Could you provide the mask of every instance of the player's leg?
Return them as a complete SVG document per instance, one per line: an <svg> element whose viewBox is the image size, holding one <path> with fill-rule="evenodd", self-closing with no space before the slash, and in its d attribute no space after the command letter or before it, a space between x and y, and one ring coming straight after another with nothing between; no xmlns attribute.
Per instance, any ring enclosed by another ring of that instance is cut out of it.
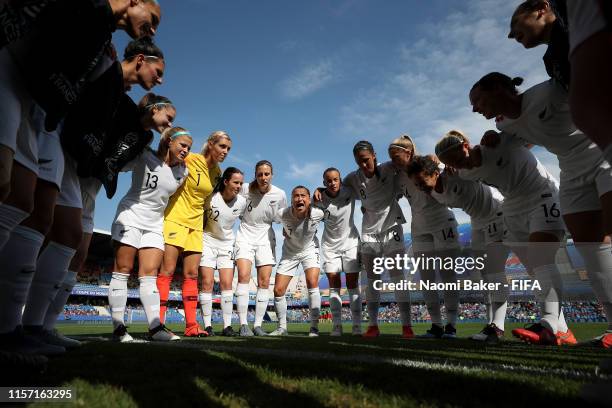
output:
<svg viewBox="0 0 612 408"><path fill-rule="evenodd" d="M270 296L269 291L269 285L273 267L276 263L275 250L272 246L273 244L268 245L259 245L254 248L254 258L257 271L257 280L258 286L256 298L256 304L254 328L255 335L266 335L261 326L266 312Z"/></svg>
<svg viewBox="0 0 612 408"><path fill-rule="evenodd" d="M333 326L330 335L333 336L342 336L342 300L340 295L341 287L341 276L339 272L327 272L326 274L329 286L329 300L332 317L332 322ZM332 260L326 260L325 267L330 271L328 263Z"/></svg>
<svg viewBox="0 0 612 408"><path fill-rule="evenodd" d="M236 296L237 310L240 322L239 336L249 337L254 335L249 327L247 318L248 316L249 290L249 285L251 278L252 260L244 258L244 256L236 244L236 266L238 270L238 280L236 290Z"/></svg>
<svg viewBox="0 0 612 408"><path fill-rule="evenodd" d="M412 246L414 257L421 259L419 271L422 282L436 283L436 271L434 259L434 239L432 234L413 235L413 242ZM427 330L425 334L417 336L421 338L441 338L444 333L444 327L443 329L439 294L437 290L423 290L422 293L428 313L429 313L432 324L431 328Z"/></svg>
<svg viewBox="0 0 612 408"><path fill-rule="evenodd" d="M232 283L234 275L233 261L229 255L222 264L220 264L219 274L221 294L221 306L223 317L223 336L232 337L236 335L232 327L233 298Z"/></svg>
<svg viewBox="0 0 612 408"><path fill-rule="evenodd" d="M201 329L197 321L198 286L198 273L201 257L201 252L194 252L188 251L186 247L183 256L183 276L182 295L185 314L186 325L185 330L185 336L207 336L208 334L203 334L205 331ZM202 239L200 236L200 246Z"/></svg>
<svg viewBox="0 0 612 408"><path fill-rule="evenodd" d="M349 306L351 311L352 323L352 335L361 335L362 309L362 302L359 284L359 277L361 269L361 263L358 246L357 246L346 251L342 255L342 270L344 270L345 274L347 290L349 297Z"/></svg>
<svg viewBox="0 0 612 408"><path fill-rule="evenodd" d="M268 334L271 336L284 336L288 334L287 327L287 303L285 295L289 284L294 274L298 264L294 262L283 263L283 259L279 264L275 278L274 289L274 300L275 308L278 320L278 328L270 333ZM291 268L294 264L296 267Z"/></svg>
<svg viewBox="0 0 612 408"><path fill-rule="evenodd" d="M361 258L366 277L366 306L368 314L368 327L364 337L378 337L380 333L378 326L378 316L380 301L380 292L375 287L375 281L381 278L379 274L374 273L374 262L378 255L372 251L372 246L368 243L368 248L362 246ZM361 245L366 245L365 243Z"/></svg>
<svg viewBox="0 0 612 408"><path fill-rule="evenodd" d="M108 293L108 297L113 326L113 339L120 342L129 342L134 339L127 333L127 329L125 325L124 317L127 303L128 281L134 266L134 260L139 250L134 246L114 241L115 249L115 256L112 277L109 286ZM133 242L140 241L140 233L128 231L132 236ZM115 227L115 223L114 230L122 227Z"/></svg>
<svg viewBox="0 0 612 408"><path fill-rule="evenodd" d="M214 334L212 327L212 300L214 281L214 268L207 266L200 266L199 270L200 280L200 292L198 296L204 324L204 329L209 336ZM203 249L206 253L207 249ZM200 265L202 265L201 261Z"/></svg>
<svg viewBox="0 0 612 408"><path fill-rule="evenodd" d="M160 320L164 324L171 284L179 257L182 253L182 247L179 247L165 243L165 246L163 259L159 274L156 282L160 297Z"/></svg>
<svg viewBox="0 0 612 408"><path fill-rule="evenodd" d="M319 255L317 250L316 253L311 253L302 260L302 265L304 270L308 292L309 300L310 321L311 325L309 335L311 337L315 337L319 335L318 325L319 321L321 306L321 296L319 288L320 269L319 266Z"/></svg>

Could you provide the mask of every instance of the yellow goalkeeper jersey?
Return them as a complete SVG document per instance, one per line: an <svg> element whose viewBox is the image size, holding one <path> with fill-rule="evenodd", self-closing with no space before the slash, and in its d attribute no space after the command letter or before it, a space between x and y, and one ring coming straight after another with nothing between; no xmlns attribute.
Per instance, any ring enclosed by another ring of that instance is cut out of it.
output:
<svg viewBox="0 0 612 408"><path fill-rule="evenodd" d="M171 197L165 211L165 220L173 222L198 231L203 231L203 225L204 203L207 197L212 193L213 189L221 175L221 171L218 165L210 170L203 155L195 153L190 153L184 161L189 172L187 180L181 186Z"/></svg>

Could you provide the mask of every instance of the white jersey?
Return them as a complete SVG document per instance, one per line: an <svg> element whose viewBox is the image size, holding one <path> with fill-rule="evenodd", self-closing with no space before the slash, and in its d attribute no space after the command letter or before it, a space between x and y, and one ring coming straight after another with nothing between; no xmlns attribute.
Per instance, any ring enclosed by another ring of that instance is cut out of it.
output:
<svg viewBox="0 0 612 408"><path fill-rule="evenodd" d="M310 213L305 218L301 219L294 216L291 207L285 208L277 212L275 217L275 221L282 223L285 238L282 246L283 258L285 258L300 254L312 249L319 248L319 243L317 235L318 226L324 217L324 212L320 209L310 206Z"/></svg>
<svg viewBox="0 0 612 408"><path fill-rule="evenodd" d="M484 146L478 146L482 154L482 163L480 167L459 170L459 176L465 179L479 181L497 188L504 197L502 208L505 217L522 213L537 205L545 195L558 194L558 187L555 179L537 159L530 150L524 147L508 147L507 140L503 139L496 148L488 148Z"/></svg>
<svg viewBox="0 0 612 408"><path fill-rule="evenodd" d="M450 207L459 208L471 217L472 231L482 228L493 218L501 216L501 207L503 200L503 196L495 189L478 181L468 180L463 179L456 174L451 175L446 172L442 172L438 181L442 184L442 193L437 192L435 189L431 191L431 196L439 202Z"/></svg>
<svg viewBox="0 0 612 408"><path fill-rule="evenodd" d="M315 204L316 207L321 209L324 213L324 228L321 245L325 251L338 252L342 252L355 247L359 245L359 234L354 222L355 197L352 190L343 186L339 191L336 197L330 197L325 190L321 194L321 201Z"/></svg>
<svg viewBox="0 0 612 408"><path fill-rule="evenodd" d="M368 234L378 234L386 231L396 225L400 225L406 222L396 197L396 182L398 172L391 162L386 162L377 166L377 174L368 179L360 169L352 172L345 177L343 183L346 187L350 188L356 197L361 200L363 215L361 236Z"/></svg>
<svg viewBox="0 0 612 408"><path fill-rule="evenodd" d="M539 84L522 93L521 115L515 119L505 118L497 122L497 128L503 132L502 137L518 137L526 142L544 147L558 157L561 174L561 178L574 178L591 173L603 160L602 152L589 138L576 128L572 120L567 93L560 84L551 80Z"/></svg>
<svg viewBox="0 0 612 408"><path fill-rule="evenodd" d="M132 183L129 190L119 203L114 222L148 231L163 232L164 211L170 197L184 181L188 173L187 169L182 163L171 168L162 161L150 148L146 148L138 157L124 167L123 171L132 170Z"/></svg>
<svg viewBox="0 0 612 408"><path fill-rule="evenodd" d="M442 229L450 225L456 225L454 213L448 208L417 187L415 183L410 179L405 171L401 171L399 177L397 187L398 193L404 196L409 202L412 214L411 229L412 236L429 233Z"/></svg>
<svg viewBox="0 0 612 408"><path fill-rule="evenodd" d="M275 240L273 231L271 225L278 210L287 207L287 201L285 192L276 186L272 185L267 193L262 195L257 189L253 192L249 192L249 182L242 185L241 195L245 197L247 201L247 205L246 210L241 218L241 223L236 238L236 242L241 242L248 243L252 245L269 245Z"/></svg>
<svg viewBox="0 0 612 408"><path fill-rule="evenodd" d="M224 201L221 191L214 194L210 195L205 204L205 215L203 239L203 245L217 248L232 247L234 243L234 236L233 227L237 219L242 216L247 206L247 201L243 196L239 195L229 202Z"/></svg>

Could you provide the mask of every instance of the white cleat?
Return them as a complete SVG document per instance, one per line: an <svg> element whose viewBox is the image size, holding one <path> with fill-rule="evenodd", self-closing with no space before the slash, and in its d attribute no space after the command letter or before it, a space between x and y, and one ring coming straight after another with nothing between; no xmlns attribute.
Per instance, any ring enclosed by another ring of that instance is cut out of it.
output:
<svg viewBox="0 0 612 408"><path fill-rule="evenodd" d="M127 343L132 342L134 341L133 337L127 332L127 328L125 325L121 324L113 331L113 340L117 342L123 343Z"/></svg>
<svg viewBox="0 0 612 408"><path fill-rule="evenodd" d="M355 336L362 336L362 331L361 324L353 324L352 329L352 335Z"/></svg>
<svg viewBox="0 0 612 408"><path fill-rule="evenodd" d="M330 331L330 336L334 337L338 337L342 336L343 332L342 325L340 324L335 324L333 327L331 333Z"/></svg>
<svg viewBox="0 0 612 408"><path fill-rule="evenodd" d="M308 336L311 337L317 337L319 336L319 332L318 328L314 327L311 327Z"/></svg>
<svg viewBox="0 0 612 408"><path fill-rule="evenodd" d="M77 348L81 347L81 342L77 340L67 337L57 331L56 329L42 331L44 332L41 338L45 343L63 347L68 350Z"/></svg>
<svg viewBox="0 0 612 408"><path fill-rule="evenodd" d="M153 341L165 342L174 341L180 340L180 337L171 332L165 325L161 324L153 329L149 330L149 335Z"/></svg>
<svg viewBox="0 0 612 408"><path fill-rule="evenodd" d="M267 335L270 336L288 336L288 332L287 329L280 327L279 327Z"/></svg>

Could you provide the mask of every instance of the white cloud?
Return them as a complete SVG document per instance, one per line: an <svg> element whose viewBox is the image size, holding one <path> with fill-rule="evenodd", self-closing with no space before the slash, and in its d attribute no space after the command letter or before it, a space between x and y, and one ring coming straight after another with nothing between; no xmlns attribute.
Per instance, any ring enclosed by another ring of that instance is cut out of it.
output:
<svg viewBox="0 0 612 408"><path fill-rule="evenodd" d="M310 188L321 185L322 179L322 174L326 167L322 162L312 162L300 164L296 164L296 161L289 157L291 164L290 163L289 170L283 175L288 179L292 180L295 184L295 185L302 184Z"/></svg>
<svg viewBox="0 0 612 408"><path fill-rule="evenodd" d="M295 100L303 98L321 89L330 83L338 77L335 71L334 63L329 59L325 59L314 64L308 65L303 67L297 72L280 82L280 88L281 94L288 99Z"/></svg>

